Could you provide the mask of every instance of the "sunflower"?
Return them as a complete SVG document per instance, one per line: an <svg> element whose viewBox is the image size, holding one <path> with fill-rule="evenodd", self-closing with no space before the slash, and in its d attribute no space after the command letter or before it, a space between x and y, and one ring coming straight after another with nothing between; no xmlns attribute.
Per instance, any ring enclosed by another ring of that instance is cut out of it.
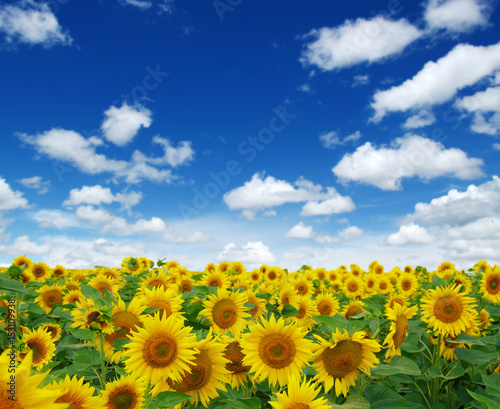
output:
<svg viewBox="0 0 500 409"><path fill-rule="evenodd" d="M341 313L341 315L348 319L356 314L366 312L365 305L360 301L350 301L348 305L345 306Z"/></svg>
<svg viewBox="0 0 500 409"><path fill-rule="evenodd" d="M66 271L65 267L61 265L55 265L57 266L52 269L52 276L57 280L61 278L64 278L67 272Z"/></svg>
<svg viewBox="0 0 500 409"><path fill-rule="evenodd" d="M24 270L28 270L30 267L32 263L32 261L24 255L23 255L15 258L13 261L14 264L19 267L24 268Z"/></svg>
<svg viewBox="0 0 500 409"><path fill-rule="evenodd" d="M308 296L298 296L297 303L293 305L298 311L297 316L286 318L285 321L286 323L293 322L293 321L297 322L297 326L302 327L303 329L308 331L312 329L316 324L313 317L320 315L316 306L315 302Z"/></svg>
<svg viewBox="0 0 500 409"><path fill-rule="evenodd" d="M56 303L63 304L63 294L64 288L61 286L53 284L55 285L44 285L36 291L41 295L35 298L35 302L48 314L50 313L53 307Z"/></svg>
<svg viewBox="0 0 500 409"><path fill-rule="evenodd" d="M62 391L58 390L50 390L46 388L38 388L49 373L48 371L44 373L37 374L30 376L32 366L33 352L29 351L19 365L16 365L17 361L13 349L7 348L0 357L0 388L0 407L4 409L67 409L68 405L55 403L58 398L62 395ZM12 374L7 369L12 363L13 358L16 366L14 386L12 389ZM14 398L15 400L9 399Z"/></svg>
<svg viewBox="0 0 500 409"><path fill-rule="evenodd" d="M494 321L490 316L489 312L487 311L483 308L480 312L479 317L480 325L480 329L484 332L487 328L491 326Z"/></svg>
<svg viewBox="0 0 500 409"><path fill-rule="evenodd" d="M216 269L203 275L200 281L200 285L222 288L228 288L230 283L228 275L224 272L217 268Z"/></svg>
<svg viewBox="0 0 500 409"><path fill-rule="evenodd" d="M112 311L112 323L115 331L110 334L107 334L104 338L104 350L107 358L112 362L118 362L123 355L124 350L116 351L114 349L114 342L119 339L129 339L130 334L142 326L142 319L141 315L146 307L142 305L138 298L133 298L126 308L125 303L120 297Z"/></svg>
<svg viewBox="0 0 500 409"><path fill-rule="evenodd" d="M483 295L484 298L497 304L500 304L500 266L493 269L488 266L484 272L483 271L482 278L480 284L480 291Z"/></svg>
<svg viewBox="0 0 500 409"><path fill-rule="evenodd" d="M398 294L397 294L390 295L385 304L386 309L390 308L394 308L395 303L402 305L403 306L407 306L408 304L407 300L406 299L403 295Z"/></svg>
<svg viewBox="0 0 500 409"><path fill-rule="evenodd" d="M293 283L296 293L302 296L311 295L312 293L313 287L311 282L304 276L302 276L295 280L295 282Z"/></svg>
<svg viewBox="0 0 500 409"><path fill-rule="evenodd" d="M104 403L100 397L94 395L95 388L88 385L88 383L84 383L84 377L78 379L76 375L72 378L67 374L64 380L57 380L45 388L46 390L65 391L63 395L58 398L54 403L62 403L69 404L69 409L99 409L103 408L103 403Z"/></svg>
<svg viewBox="0 0 500 409"><path fill-rule="evenodd" d="M230 292L222 287L217 290L217 295L209 294L207 300L203 302L204 309L199 313L208 319L214 333L222 335L230 332L237 337L244 329L246 325L246 318L251 317L244 305L247 301L247 294L240 292Z"/></svg>
<svg viewBox="0 0 500 409"><path fill-rule="evenodd" d="M165 384L159 383L152 391L152 395L154 396L161 391L170 390L194 396L189 402L195 407L199 400L203 406L208 407L210 400L219 396L218 390L226 391L225 381L230 373L226 366L230 361L224 357L225 345L221 343L209 333L205 339L197 342L195 347L198 351L194 357L193 363L189 364L189 370L182 375L180 379L176 381L168 378Z"/></svg>
<svg viewBox="0 0 500 409"><path fill-rule="evenodd" d="M100 274L113 279L116 283L120 283L122 280L121 272L116 268L105 267L99 270L99 274Z"/></svg>
<svg viewBox="0 0 500 409"><path fill-rule="evenodd" d="M461 272L457 271L454 277L453 276L453 281L455 285L461 285L461 292L469 293L472 289L472 282L471 278L467 275Z"/></svg>
<svg viewBox="0 0 500 409"><path fill-rule="evenodd" d="M380 362L375 355L381 348L377 341L365 338L366 334L363 330L355 333L350 337L347 331L341 332L337 329L332 335L332 343L318 336L314 335L319 342L315 347L314 354L315 361L313 366L318 373L313 379L324 384L324 389L326 394L333 386L337 396L343 395L346 396L350 386L354 386L359 376L359 371L370 375L370 369L376 366Z"/></svg>
<svg viewBox="0 0 500 409"><path fill-rule="evenodd" d="M33 361L32 363L33 367L39 370L46 364L50 362L55 354L56 349L55 344L50 335L47 331L41 328L34 330L28 330L23 336L22 340L26 350L20 353L20 357L22 358L31 350L33 353Z"/></svg>
<svg viewBox="0 0 500 409"><path fill-rule="evenodd" d="M327 399L323 397L318 398L319 390L321 388L315 388L315 384L311 384L312 380L300 382L300 376L297 374L292 374L288 384L288 391L286 392L276 394L277 401L270 401L269 404L275 409L328 409L332 407L327 403Z"/></svg>
<svg viewBox="0 0 500 409"><path fill-rule="evenodd" d="M267 302L265 299L255 296L257 295L252 291L246 291L248 302L254 305L254 306L249 312L249 313L252 317L254 320L258 320L264 316L266 312L266 308Z"/></svg>
<svg viewBox="0 0 500 409"><path fill-rule="evenodd" d="M81 289L81 285L80 281L73 278L69 278L71 279L66 279L64 286L65 286L65 289L69 291L76 290L80 291Z"/></svg>
<svg viewBox="0 0 500 409"><path fill-rule="evenodd" d="M185 371L189 371L189 365L194 361L196 338L190 331L191 327L184 325L184 319L178 313L167 317L156 314L152 316L145 316L142 328L138 328L136 332L131 333L130 338L132 342L126 345L123 355L128 358L125 362L125 367L128 372L145 378L153 384L170 377L173 381L179 381Z"/></svg>
<svg viewBox="0 0 500 409"><path fill-rule="evenodd" d="M204 272L209 272L213 271L218 267L214 264L216 263L211 262L209 263L205 266Z"/></svg>
<svg viewBox="0 0 500 409"><path fill-rule="evenodd" d="M60 325L56 323L48 323L41 326L42 329L47 331L50 335L51 339L55 342L62 338L61 337L62 329Z"/></svg>
<svg viewBox="0 0 500 409"><path fill-rule="evenodd" d="M142 409L143 405L145 390L144 380L133 375L128 375L112 382L106 383L105 389L102 393L102 399L105 409Z"/></svg>
<svg viewBox="0 0 500 409"><path fill-rule="evenodd" d="M421 301L422 315L422 320L426 322L429 327L445 336L455 336L459 333L465 331L472 326L473 316L471 311L474 307L474 299L463 294L459 293L461 287L452 284L444 288L438 288L434 290L429 290L427 295L423 297Z"/></svg>
<svg viewBox="0 0 500 409"><path fill-rule="evenodd" d="M396 288L399 293L408 298L410 298L417 292L419 285L418 281L415 275L408 273L403 273L396 279Z"/></svg>
<svg viewBox="0 0 500 409"><path fill-rule="evenodd" d="M192 291L192 287L195 285L195 281L189 276L183 276L178 286L179 291L183 293Z"/></svg>
<svg viewBox="0 0 500 409"><path fill-rule="evenodd" d="M414 273L414 271L411 265L406 265L404 268L404 272L407 273Z"/></svg>
<svg viewBox="0 0 500 409"><path fill-rule="evenodd" d="M71 313L73 317L73 323L69 326L72 328L78 328L98 330L102 331L107 334L112 334L114 330L110 319L95 307L93 299L84 299L82 295L81 301L76 301L76 308L72 309Z"/></svg>
<svg viewBox="0 0 500 409"><path fill-rule="evenodd" d="M391 294L393 290L393 286L388 276L384 274L385 275L380 275L380 277L377 284L377 293L383 295L387 295Z"/></svg>
<svg viewBox="0 0 500 409"><path fill-rule="evenodd" d="M80 269L76 270L73 270L71 274L72 279L78 282L79 281L83 281L87 280L87 277L89 273L89 270L85 269Z"/></svg>
<svg viewBox="0 0 500 409"><path fill-rule="evenodd" d="M352 298L356 298L363 295L364 291L364 284L361 278L350 274L345 281L343 287L343 293L348 297Z"/></svg>
<svg viewBox="0 0 500 409"><path fill-rule="evenodd" d="M251 281L255 284L259 284L261 281L263 277L263 276L262 272L258 269L255 269L248 273L248 274Z"/></svg>
<svg viewBox="0 0 500 409"><path fill-rule="evenodd" d="M243 359L245 356L242 351L239 338L237 339L227 336L221 336L221 340L225 343L224 356L229 362L224 365L229 372L228 377L228 382L233 389L237 389L246 384L249 379L248 373L252 367L243 365Z"/></svg>
<svg viewBox="0 0 500 409"><path fill-rule="evenodd" d="M266 266L266 268L264 272L264 279L269 283L275 285L281 280L283 275L283 271L282 270L275 267Z"/></svg>
<svg viewBox="0 0 500 409"><path fill-rule="evenodd" d="M231 270L235 272L238 275L244 274L246 271L245 267L244 266L241 262L231 262L229 268L229 270Z"/></svg>
<svg viewBox="0 0 500 409"><path fill-rule="evenodd" d="M96 276L89 280L88 285L98 290L103 296L107 296L106 290L112 293L114 297L118 296L119 287L120 287L118 283L111 277L101 274L96 275Z"/></svg>
<svg viewBox="0 0 500 409"><path fill-rule="evenodd" d="M249 326L249 332L242 335L241 347L244 355L243 362L244 366L251 366L251 370L255 375L257 381L268 379L269 384L273 386L277 383L281 386L286 385L291 375L302 370L312 356L311 350L314 343L305 338L305 331L294 323L286 325L282 317L276 320L272 314L269 320L263 320L258 323L254 323Z"/></svg>
<svg viewBox="0 0 500 409"><path fill-rule="evenodd" d="M418 310L418 306L415 306L408 308L397 303L395 303L393 308L388 308L385 313L386 317L391 321L389 332L384 341L384 344L387 345L387 350L385 356L387 360L395 355L401 355L400 348L406 338L408 327L408 320L412 318Z"/></svg>
<svg viewBox="0 0 500 409"><path fill-rule="evenodd" d="M74 302L80 301L84 299L84 297L80 290L70 290L64 295L63 300L63 304L71 304Z"/></svg>
<svg viewBox="0 0 500 409"><path fill-rule="evenodd" d="M31 265L29 269L31 274L35 279L36 280L40 282L44 282L47 280L46 279L50 278L50 267L46 264L42 262L37 262L39 263L33 264Z"/></svg>
<svg viewBox="0 0 500 409"><path fill-rule="evenodd" d="M153 272L143 279L141 281L139 284L139 288L137 294L140 295L144 295L146 287L162 287L165 289L172 287L173 281L173 275L167 275L167 271L168 270L164 269L157 272Z"/></svg>
<svg viewBox="0 0 500 409"><path fill-rule="evenodd" d="M339 302L332 294L328 293L324 293L317 295L315 303L318 311L319 315L327 315L332 316L339 312L340 307Z"/></svg>
<svg viewBox="0 0 500 409"><path fill-rule="evenodd" d="M293 284L289 282L285 282L279 291L277 298L279 306L279 311L282 312L285 305L290 304L296 306L299 297L297 293Z"/></svg>
<svg viewBox="0 0 500 409"><path fill-rule="evenodd" d="M365 286L365 294L369 295L375 293L378 280L379 276L375 273L373 272L369 272L371 273L367 273L362 276Z"/></svg>
<svg viewBox="0 0 500 409"><path fill-rule="evenodd" d="M139 298L139 302L144 306L155 308L160 308L160 314L167 317L174 313L179 312L182 307L183 302L182 297L182 293L180 293L174 288L166 289L162 286L151 289L146 288L144 294Z"/></svg>
<svg viewBox="0 0 500 409"><path fill-rule="evenodd" d="M448 261L444 261L438 266L438 270L439 272L443 272L443 271L448 269L455 270L455 265L452 263Z"/></svg>

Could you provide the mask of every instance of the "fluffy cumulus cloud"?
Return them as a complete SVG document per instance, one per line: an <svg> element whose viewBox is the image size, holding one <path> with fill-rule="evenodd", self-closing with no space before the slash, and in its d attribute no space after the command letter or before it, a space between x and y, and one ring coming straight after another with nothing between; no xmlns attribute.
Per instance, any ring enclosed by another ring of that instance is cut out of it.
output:
<svg viewBox="0 0 500 409"><path fill-rule="evenodd" d="M326 234L319 235L314 239L318 243L335 243L351 241L357 239L363 235L363 230L356 226L349 226L337 232L337 235L333 236Z"/></svg>
<svg viewBox="0 0 500 409"><path fill-rule="evenodd" d="M250 267L275 262L275 257L268 247L261 241L249 241L246 245L238 246L232 242L224 246L221 252L217 256L217 261L239 261L243 263L248 263Z"/></svg>
<svg viewBox="0 0 500 409"><path fill-rule="evenodd" d="M398 232L390 236L386 241L390 244L402 244L423 243L431 242L431 237L439 237L439 246L446 258L466 261L470 266L479 259L486 259L493 263L499 263L498 249L500 245L500 178L495 175L492 179L480 185L469 185L467 189L462 191L453 188L445 195L433 199L427 203L416 203L414 212L401 220L401 226ZM427 230L432 229L434 234L430 235Z"/></svg>
<svg viewBox="0 0 500 409"><path fill-rule="evenodd" d="M4 244L0 245L0 253L4 254L17 256L21 254L31 254L38 255L45 254L49 252L51 248L51 245L48 241L42 244L38 244L30 241L29 237L27 235L23 235L16 238L12 243L8 244Z"/></svg>
<svg viewBox="0 0 500 409"><path fill-rule="evenodd" d="M24 198L23 193L18 191L14 191L4 178L0 177L0 211L7 211L17 209L24 209L28 207L28 202L26 198Z"/></svg>
<svg viewBox="0 0 500 409"><path fill-rule="evenodd" d="M493 87L490 87L483 91L478 92L472 95L461 98L456 101L455 106L460 109L473 114L473 120L471 126L471 130L477 133L480 133L494 135L500 133L500 86Z"/></svg>
<svg viewBox="0 0 500 409"><path fill-rule="evenodd" d="M133 159L135 162L153 165L163 165L167 164L173 167L175 167L189 163L194 157L194 151L191 146L191 142L187 141L182 141L179 143L177 148L173 146L169 140L158 136L154 136L152 142L161 146L164 152L163 157L149 157L143 154L139 151L135 151L133 155Z"/></svg>
<svg viewBox="0 0 500 409"><path fill-rule="evenodd" d="M75 227L81 227L81 223L75 215L58 209L41 209L43 210L36 211L33 215L33 220L37 223L39 227L45 229L45 228L58 229L62 230Z"/></svg>
<svg viewBox="0 0 500 409"><path fill-rule="evenodd" d="M141 127L147 128L152 124L151 111L139 104L130 107L126 102L119 108L112 106L105 113L105 119L101 127L104 137L111 142L118 146L124 146L130 142L131 142Z"/></svg>
<svg viewBox="0 0 500 409"><path fill-rule="evenodd" d="M163 169L159 167L172 163L178 165L191 159L193 154L188 142L181 142L178 154L173 147L167 148L167 144L164 145L164 155L159 157L149 157L138 151L134 152L130 161L112 159L101 153L96 150L103 145L103 141L96 137L86 138L74 131L55 128L43 133L33 135L19 134L20 140L31 146L38 152L58 162L52 163L52 167L58 178L63 178L65 173L73 171L64 164L73 166L84 173L92 175L103 173L109 173L116 179L122 179L129 183L136 184L143 180L147 180L158 183L171 183L177 178L170 169ZM159 143L160 138L153 140ZM185 146L189 145L189 150ZM185 153L190 150L190 154Z"/></svg>
<svg viewBox="0 0 500 409"><path fill-rule="evenodd" d="M356 21L348 20L342 25L334 28L325 27L313 30L308 34L303 39L314 39L306 45L301 57L301 62L305 65L311 65L316 66L325 71L344 68L364 62L373 63L402 52L407 46L420 37L422 33L405 19L394 21L378 16L371 19L358 18Z"/></svg>
<svg viewBox="0 0 500 409"><path fill-rule="evenodd" d="M424 17L430 29L443 29L454 32L464 32L469 31L475 27L487 24L487 18L488 10L487 3L483 0L430 0L425 7Z"/></svg>
<svg viewBox="0 0 500 409"><path fill-rule="evenodd" d="M72 39L68 33L64 32L59 24L57 19L50 9L48 4L43 2L36 2L32 0L19 1L17 4L9 4L0 6L0 34L8 45L14 45L21 43L33 45L40 44L46 47L51 47L57 45L71 45Z"/></svg>
<svg viewBox="0 0 500 409"><path fill-rule="evenodd" d="M40 176L32 176L34 177L24 178L17 181L27 188L28 188L36 190L40 194L47 194L50 189L51 184L50 181L44 181L42 177Z"/></svg>
<svg viewBox="0 0 500 409"><path fill-rule="evenodd" d="M186 235L181 235L177 233L173 229L163 235L163 239L165 242L180 243L184 244L195 243L199 243L213 241L210 237L204 234L200 231L195 231L194 233Z"/></svg>
<svg viewBox="0 0 500 409"><path fill-rule="evenodd" d="M387 243L391 245L421 244L429 244L433 242L435 238L429 234L425 228L414 223L407 225L402 225L397 233L391 234L387 239Z"/></svg>
<svg viewBox="0 0 500 409"><path fill-rule="evenodd" d="M324 188L320 185L316 185L309 181L302 178L298 180L293 184L286 181L277 179L271 176L266 176L263 174L257 173L253 175L251 180L246 182L243 186L237 188L225 194L223 199L227 206L232 210L242 210L242 215L248 219L253 219L258 211L265 211L287 203L292 203L307 202L302 211L303 215L331 214L351 211L355 208L354 204L350 198L341 196L333 187Z"/></svg>
<svg viewBox="0 0 500 409"><path fill-rule="evenodd" d="M113 194L109 188L105 188L100 185L93 186L84 186L80 189L75 188L71 190L68 198L62 204L66 206L72 206L84 204L92 205L109 204L116 202L121 204L125 208L129 209L139 203L142 199L142 193L133 191Z"/></svg>
<svg viewBox="0 0 500 409"><path fill-rule="evenodd" d="M403 128L408 129L415 129L424 127L433 124L436 120L435 116L430 110L423 109L408 118L403 125Z"/></svg>
<svg viewBox="0 0 500 409"><path fill-rule="evenodd" d="M446 55L435 62L430 60L413 78L407 80L400 85L394 86L387 90L377 91L374 95L371 105L375 112L372 120L379 121L387 114L391 112L405 112L412 109L425 108L434 105L443 103L454 97L459 90L472 85L484 78L491 75L500 68L500 43L489 46L475 46L467 44L460 44L456 46Z"/></svg>
<svg viewBox="0 0 500 409"><path fill-rule="evenodd" d="M481 168L483 161L477 158L469 158L465 152L456 148L445 148L443 144L417 135L408 134L403 137L395 139L390 146L377 148L368 142L357 148L353 154L346 154L332 170L337 177L343 182L354 181L377 187L384 190L401 190L401 182L403 178L417 177L426 180L442 176L449 176L461 179L472 179L482 176Z"/></svg>
<svg viewBox="0 0 500 409"><path fill-rule="evenodd" d="M308 226L306 225L301 221L290 229L290 230L285 233L285 237L287 238L300 239L307 239L315 237L315 233L312 226Z"/></svg>

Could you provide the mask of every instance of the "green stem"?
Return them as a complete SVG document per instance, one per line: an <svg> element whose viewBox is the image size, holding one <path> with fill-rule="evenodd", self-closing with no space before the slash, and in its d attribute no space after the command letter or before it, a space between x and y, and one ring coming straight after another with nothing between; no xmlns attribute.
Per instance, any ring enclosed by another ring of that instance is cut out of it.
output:
<svg viewBox="0 0 500 409"><path fill-rule="evenodd" d="M106 381L106 366L104 348L104 335L102 331L99 332L100 336L100 344L101 364L101 379L100 377L101 385L103 390L105 389Z"/></svg>
<svg viewBox="0 0 500 409"><path fill-rule="evenodd" d="M442 336L443 335L439 334L437 344L435 345L433 358L432 363L433 367L439 368L440 354L440 349L442 340ZM432 379L432 383L431 387L432 393L431 397L434 403L435 404L436 404L439 397L440 386L438 377Z"/></svg>
<svg viewBox="0 0 500 409"><path fill-rule="evenodd" d="M421 394L424 399L426 403L428 408L431 409L433 409L432 408L426 396L423 392L418 385L416 381L413 381L413 383Z"/></svg>

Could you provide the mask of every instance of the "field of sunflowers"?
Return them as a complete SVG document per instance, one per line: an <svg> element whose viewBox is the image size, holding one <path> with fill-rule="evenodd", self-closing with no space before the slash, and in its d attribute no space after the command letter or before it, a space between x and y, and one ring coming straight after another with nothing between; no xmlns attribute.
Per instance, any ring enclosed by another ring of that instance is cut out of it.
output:
<svg viewBox="0 0 500 409"><path fill-rule="evenodd" d="M191 271L174 261L127 257L119 268L99 266L84 270L71 270L59 265L52 267L20 255L9 267L0 269L0 408L33 409L143 409L208 407L215 409L325 409L330 408L391 409L500 408L500 267L481 260L469 271L457 270L452 262L443 262L433 272L419 266L396 267L389 271L374 260L365 270L355 264L330 270L322 268L313 269L305 265L293 272L267 265L248 272L241 262L209 263L203 271Z"/></svg>

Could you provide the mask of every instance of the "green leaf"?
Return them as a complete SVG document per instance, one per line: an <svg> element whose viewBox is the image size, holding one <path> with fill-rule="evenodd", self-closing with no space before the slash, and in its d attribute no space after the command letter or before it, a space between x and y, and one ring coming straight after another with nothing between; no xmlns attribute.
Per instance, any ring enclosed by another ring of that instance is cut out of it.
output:
<svg viewBox="0 0 500 409"><path fill-rule="evenodd" d="M45 315L46 314L44 310L38 305L34 303L30 303L27 308L27 311L31 314L41 315Z"/></svg>
<svg viewBox="0 0 500 409"><path fill-rule="evenodd" d="M444 287L448 285L448 284L447 280L444 279L435 274L434 274L433 278L432 283L433 284L437 287Z"/></svg>
<svg viewBox="0 0 500 409"><path fill-rule="evenodd" d="M259 398L255 397L253 398L238 398L234 400L224 400L223 402L227 404L230 408L237 409L259 409L261 406L261 401Z"/></svg>
<svg viewBox="0 0 500 409"><path fill-rule="evenodd" d="M73 360L75 367L79 370L83 370L92 366L97 365L101 362L101 358L100 354L97 350L91 349L86 349L82 350L74 351Z"/></svg>
<svg viewBox="0 0 500 409"><path fill-rule="evenodd" d="M96 335L90 330L78 328L70 328L69 330L72 335L77 338L89 341L94 341L96 337Z"/></svg>
<svg viewBox="0 0 500 409"><path fill-rule="evenodd" d="M286 305L285 305L282 312L282 316L286 318L287 317L294 317L298 315L298 309L293 306L289 304L288 304Z"/></svg>
<svg viewBox="0 0 500 409"><path fill-rule="evenodd" d="M354 333L354 329L347 319L339 314L335 314L334 316L330 316L324 315L314 316L313 319L318 323L326 326L330 331L334 332L338 329L341 331L345 329L351 334Z"/></svg>
<svg viewBox="0 0 500 409"><path fill-rule="evenodd" d="M340 405L333 403L329 402L329 406L334 409L370 409L370 403L364 397L359 394L353 394L350 392L346 399L344 403Z"/></svg>
<svg viewBox="0 0 500 409"><path fill-rule="evenodd" d="M486 392L491 395L498 397L500 397L500 374L493 374L491 375L481 374L482 380L484 384L486 387Z"/></svg>
<svg viewBox="0 0 500 409"><path fill-rule="evenodd" d="M372 315L372 313L368 311L364 311L366 312L359 313L350 317L350 319L356 320L361 319L365 317L373 316Z"/></svg>
<svg viewBox="0 0 500 409"><path fill-rule="evenodd" d="M86 298L91 299L98 300L103 298L103 295L96 289L88 285L84 284L82 284L80 288L81 292Z"/></svg>
<svg viewBox="0 0 500 409"><path fill-rule="evenodd" d="M21 293L26 293L26 289L24 285L18 281L10 279L5 279L0 281L0 290L4 290L13 291Z"/></svg>
<svg viewBox="0 0 500 409"><path fill-rule="evenodd" d="M417 376L422 375L419 366L413 361L408 358L401 356L396 355L392 359L390 365L386 364L377 366L378 367L371 370L372 376L379 377L400 374L412 375Z"/></svg>
<svg viewBox="0 0 500 409"><path fill-rule="evenodd" d="M178 392L170 391L166 391L164 392L160 392L156 397L156 402L159 408L171 408L192 398L193 396L186 394Z"/></svg>
<svg viewBox="0 0 500 409"><path fill-rule="evenodd" d="M500 404L499 404L491 399L482 395L473 392L467 389L468 393L478 402L484 407L487 409L498 409L500 408Z"/></svg>
<svg viewBox="0 0 500 409"><path fill-rule="evenodd" d="M48 372L55 367L61 363L60 361L54 361L56 362L51 362L47 364L43 367L41 372L43 373Z"/></svg>
<svg viewBox="0 0 500 409"><path fill-rule="evenodd" d="M371 404L371 409L413 409L409 402L396 392L385 385L381 384L377 385L369 386L365 389L365 395L368 400Z"/></svg>
<svg viewBox="0 0 500 409"><path fill-rule="evenodd" d="M477 338L470 335L464 333L460 333L455 340L453 340L447 337L445 337L445 342L453 344L457 343L471 344L480 345L484 346L486 344Z"/></svg>
<svg viewBox="0 0 500 409"><path fill-rule="evenodd" d="M465 373L465 371L463 367L459 365L457 365L447 374L442 376L444 379L449 380L458 378L464 375Z"/></svg>
<svg viewBox="0 0 500 409"><path fill-rule="evenodd" d="M476 350L461 348L455 348L455 353L458 359L471 364L484 364L497 359L497 353L492 353L484 352Z"/></svg>
<svg viewBox="0 0 500 409"><path fill-rule="evenodd" d="M378 401L374 403L369 407L372 409L413 409L412 405L407 401L403 398L401 397L402 400L398 399L385 399Z"/></svg>
<svg viewBox="0 0 500 409"><path fill-rule="evenodd" d="M130 339L122 338L118 339L113 343L113 348L118 351L120 350L124 350L126 349L125 346L126 345L132 342Z"/></svg>

